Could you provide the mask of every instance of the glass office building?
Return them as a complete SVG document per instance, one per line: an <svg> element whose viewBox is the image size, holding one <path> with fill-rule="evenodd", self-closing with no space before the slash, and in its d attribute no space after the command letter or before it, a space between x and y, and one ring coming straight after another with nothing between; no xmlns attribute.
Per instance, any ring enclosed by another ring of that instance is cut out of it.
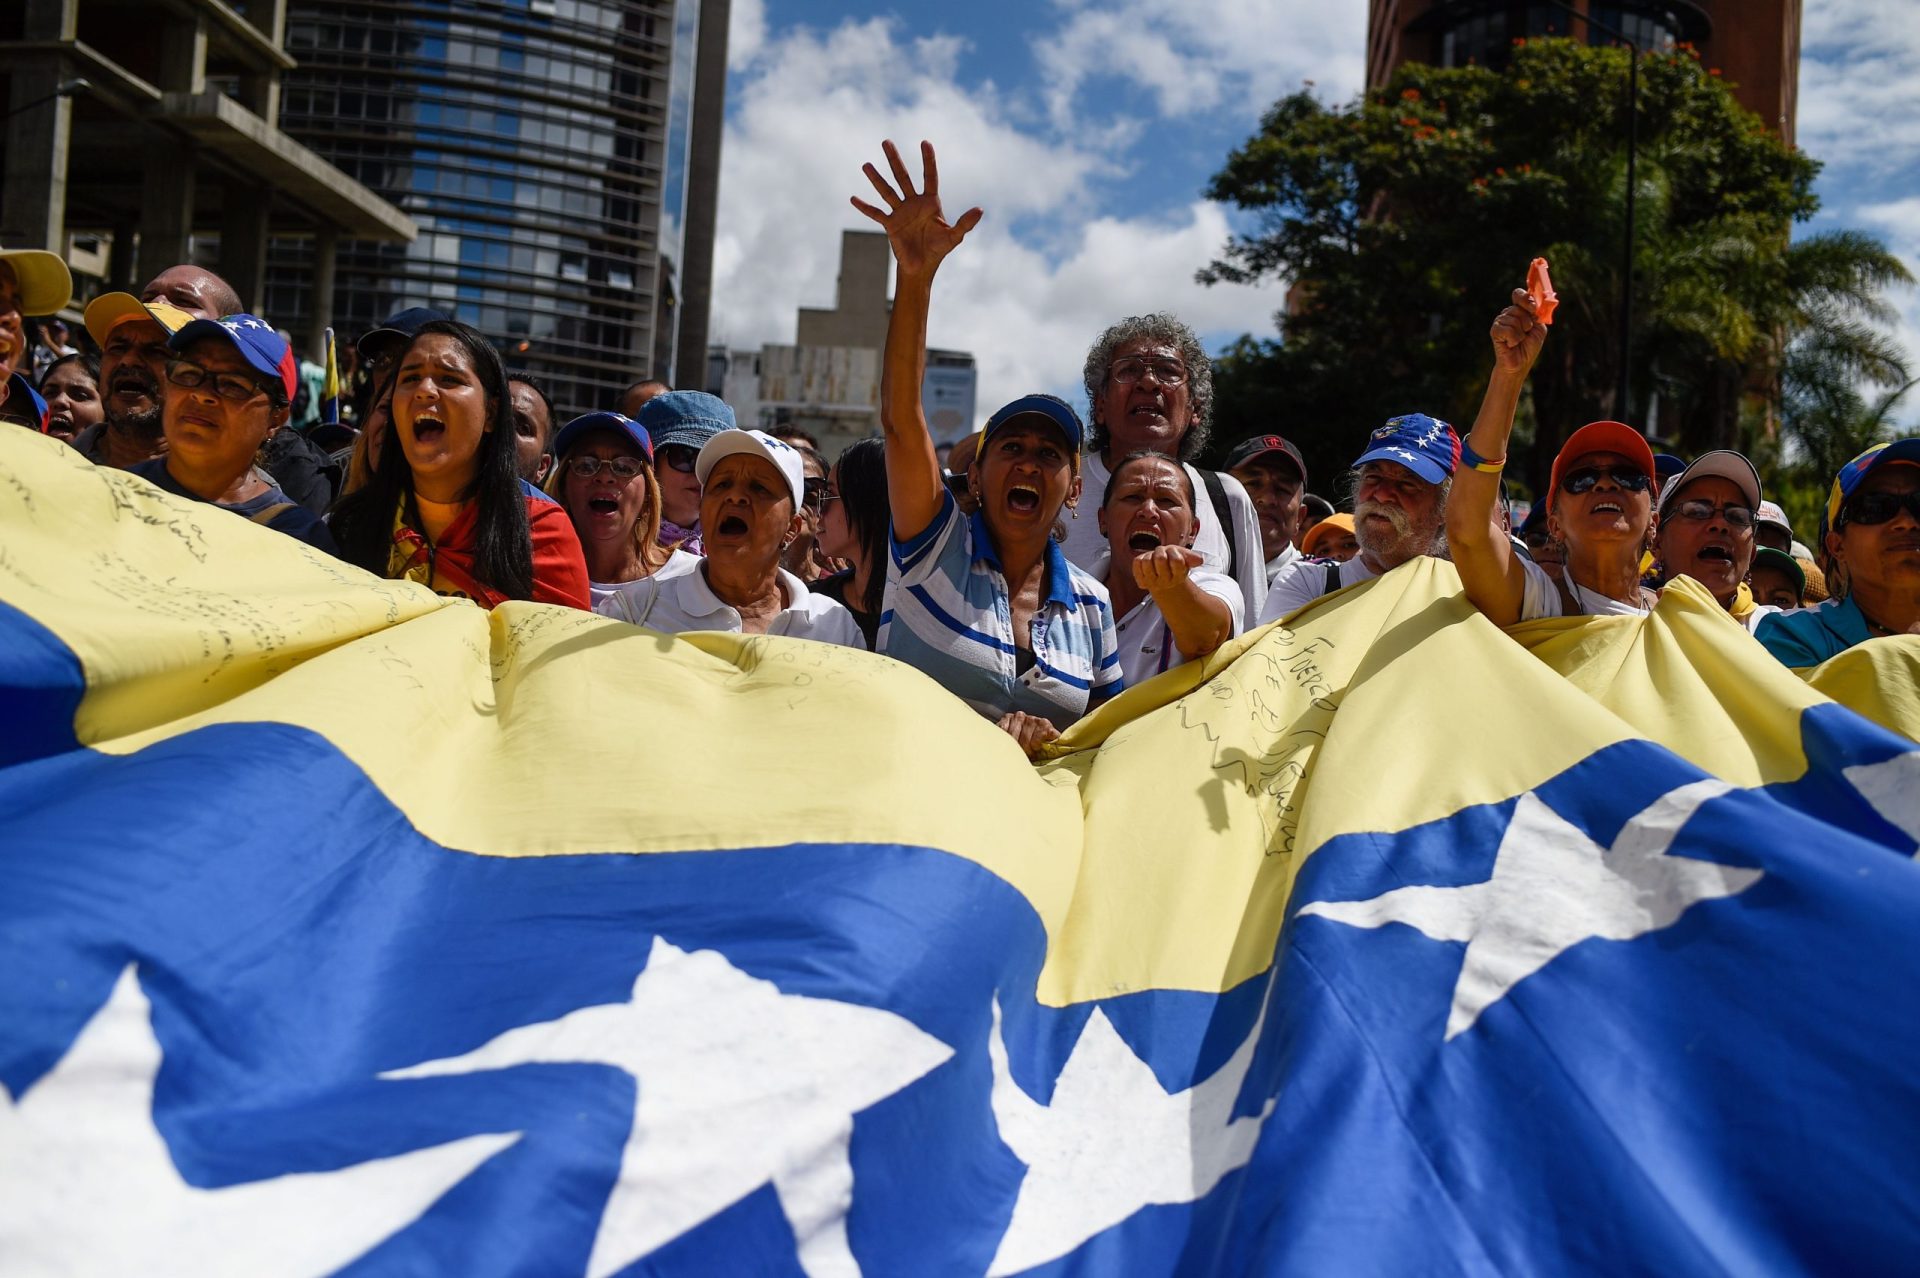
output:
<svg viewBox="0 0 1920 1278"><path fill-rule="evenodd" d="M676 85L675 59L692 60L699 1L617 0L442 0L438 3L364 4L293 0L288 13L287 48L300 65L286 77L281 123L288 132L403 210L419 224L421 234L408 246L343 241L337 248L335 326L351 337L405 306L431 306L472 324L496 340L511 367L536 374L563 413L609 406L621 388L644 375L672 376L677 242L685 211L662 203L670 185L682 202L688 95ZM268 312L292 322L308 312L311 272L299 268L312 242L276 241Z"/></svg>

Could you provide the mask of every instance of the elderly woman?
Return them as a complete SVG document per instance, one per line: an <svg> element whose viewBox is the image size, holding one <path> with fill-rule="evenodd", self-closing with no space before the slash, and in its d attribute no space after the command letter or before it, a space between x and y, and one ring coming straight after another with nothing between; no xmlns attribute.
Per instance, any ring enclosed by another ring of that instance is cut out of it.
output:
<svg viewBox="0 0 1920 1278"><path fill-rule="evenodd" d="M887 211L855 198L854 206L885 229L898 267L883 364L882 424L893 527L891 552L897 572L891 621L882 629L880 650L924 672L1008 732L1031 756L1069 724L1122 688L1112 612L1104 586L1070 563L1050 534L1064 511L1074 514L1081 495L1079 418L1063 400L1032 394L1002 407L989 418L966 476L978 513L968 517L947 489L921 401L931 290L936 270L983 216L976 207L949 224L941 210L934 150L922 143L925 189L917 192L894 145L882 144L898 190L869 163L863 169Z"/></svg>
<svg viewBox="0 0 1920 1278"><path fill-rule="evenodd" d="M687 571L698 565L698 557L660 545L658 535L661 513L659 485L652 463L653 450L648 434L636 421L617 413L599 412L573 418L554 437L551 448L558 461L547 478L546 489L564 508L583 547L592 602L595 608L623 586L661 573Z"/></svg>
<svg viewBox="0 0 1920 1278"><path fill-rule="evenodd" d="M1686 575L1706 588L1734 619L1751 626L1769 609L1757 605L1747 580L1754 559L1757 512L1762 503L1760 478L1748 458L1730 450L1715 450L1702 455L1665 483L1660 493L1655 548L1661 583Z"/></svg>
<svg viewBox="0 0 1920 1278"><path fill-rule="evenodd" d="M848 446L830 471L819 522L819 548L825 556L846 562L849 567L812 585L814 592L843 603L853 615L871 652L876 650L886 584L891 521L883 441L866 438Z"/></svg>
<svg viewBox="0 0 1920 1278"><path fill-rule="evenodd" d="M1207 569L1193 545L1196 529L1195 496L1185 466L1162 454L1145 450L1127 455L1112 470L1097 521L1108 539L1109 554L1106 584L1115 614L1122 675L1130 687L1182 663L1206 656L1243 629L1244 601L1238 584L1227 575Z"/></svg>
<svg viewBox="0 0 1920 1278"><path fill-rule="evenodd" d="M1843 466L1831 486L1826 512L1824 545L1834 570L1829 579L1835 595L1826 602L1801 611L1766 615L1756 628L1756 638L1776 657L1791 667L1810 667L1872 637L1920 633L1920 439L1904 439L1873 447Z"/></svg>
<svg viewBox="0 0 1920 1278"><path fill-rule="evenodd" d="M249 314L234 314L218 320L195 319L167 339L175 357L166 363L161 419L167 450L160 456L134 465L130 472L175 495L208 503L332 553L338 553L333 538L318 516L293 501L255 466L256 460L270 433L286 424L296 383L296 361L286 342L268 325Z"/></svg>
<svg viewBox="0 0 1920 1278"><path fill-rule="evenodd" d="M783 636L863 648L858 626L843 605L809 591L803 581L779 566L782 553L798 533L804 490L803 468L795 448L762 432L733 429L716 433L698 453L695 472L702 489L699 517L706 553L690 571L658 574L620 587L596 607L601 614L664 632L712 631Z"/></svg>
<svg viewBox="0 0 1920 1278"><path fill-rule="evenodd" d="M1517 289L1490 329L1496 361L1481 409L1463 447L1446 513L1446 533L1467 596L1485 616L1502 626L1540 617L1645 613L1654 599L1640 584L1640 563L1653 538L1654 461L1651 449L1639 432L1617 421L1593 422L1575 431L1554 459L1546 502L1550 535L1565 548L1564 574L1558 580L1518 551L1506 530L1498 491L1519 394L1547 336L1531 294Z"/></svg>
<svg viewBox="0 0 1920 1278"><path fill-rule="evenodd" d="M424 323L398 358L393 380L391 433L365 486L341 499L330 519L344 558L384 577L416 581L441 594L469 598L489 609L509 599L534 600L585 609L589 606L588 577L580 543L564 510L545 494L520 480L516 471L516 437L506 373L497 352L481 333L457 321L435 320Z"/></svg>
<svg viewBox="0 0 1920 1278"><path fill-rule="evenodd" d="M701 516L702 492L696 469L698 455L707 442L723 431L738 428L734 412L722 399L704 392L683 390L660 393L642 403L636 419L653 441L662 507L659 539L666 548L678 548L696 555L703 553Z"/></svg>

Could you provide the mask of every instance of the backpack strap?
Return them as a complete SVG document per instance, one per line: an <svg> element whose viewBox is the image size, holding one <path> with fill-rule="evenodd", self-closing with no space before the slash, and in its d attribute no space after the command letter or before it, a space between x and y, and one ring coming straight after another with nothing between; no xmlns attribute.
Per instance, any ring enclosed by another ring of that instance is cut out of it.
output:
<svg viewBox="0 0 1920 1278"><path fill-rule="evenodd" d="M1236 576L1237 560L1239 552L1234 521L1229 500L1220 474L1214 471L1201 469L1199 473L1209 496L1212 506L1223 531L1229 550L1228 564L1226 570L1228 576Z"/></svg>
<svg viewBox="0 0 1920 1278"><path fill-rule="evenodd" d="M1337 562L1330 562L1324 565L1326 574L1324 594L1333 593L1341 588L1340 575L1341 564Z"/></svg>
<svg viewBox="0 0 1920 1278"><path fill-rule="evenodd" d="M262 525L270 525L273 520L286 511L292 509L295 503L289 502L284 502L271 505L249 516L251 522Z"/></svg>

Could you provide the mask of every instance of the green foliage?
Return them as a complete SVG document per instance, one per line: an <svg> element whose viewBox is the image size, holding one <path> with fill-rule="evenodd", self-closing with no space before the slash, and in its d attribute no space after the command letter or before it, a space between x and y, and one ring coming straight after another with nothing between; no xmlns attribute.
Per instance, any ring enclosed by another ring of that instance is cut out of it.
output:
<svg viewBox="0 0 1920 1278"><path fill-rule="evenodd" d="M1251 233L1236 237L1199 277L1206 282L1294 281L1278 341L1241 340L1218 367L1221 445L1260 430L1292 431L1320 475L1345 466L1368 430L1396 412L1427 411L1464 425L1472 419L1491 359L1486 330L1535 255L1549 258L1562 304L1530 389L1538 446L1520 449L1515 475L1540 479L1560 440L1583 422L1610 415L1638 422L1657 397L1658 432L1686 451L1751 444L1775 423L1772 411L1751 412L1754 396L1771 405L1790 372L1786 352L1812 342L1831 369L1904 382L1905 357L1887 336L1883 288L1910 276L1878 242L1849 232L1790 243L1790 224L1814 214L1816 163L1776 138L1687 47L1641 58L1632 330L1633 405L1615 404L1624 225L1627 51L1552 38L1519 45L1505 70L1403 66L1386 86L1345 107L1328 108L1304 93L1282 99L1214 177L1207 194L1250 215Z"/></svg>

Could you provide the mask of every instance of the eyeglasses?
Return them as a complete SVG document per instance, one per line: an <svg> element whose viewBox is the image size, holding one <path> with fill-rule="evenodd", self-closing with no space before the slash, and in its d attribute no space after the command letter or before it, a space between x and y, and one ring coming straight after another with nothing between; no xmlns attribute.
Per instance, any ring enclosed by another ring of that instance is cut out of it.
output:
<svg viewBox="0 0 1920 1278"><path fill-rule="evenodd" d="M1117 383L1125 385L1137 383L1150 372L1158 384L1164 387L1177 387L1186 383L1188 372L1184 365L1176 361L1129 358L1114 363L1110 369L1110 377Z"/></svg>
<svg viewBox="0 0 1920 1278"><path fill-rule="evenodd" d="M661 446L657 451L658 458L671 469L683 473L693 473L699 451L689 446L673 444Z"/></svg>
<svg viewBox="0 0 1920 1278"><path fill-rule="evenodd" d="M625 455L609 459L587 455L572 459L569 464L570 473L581 478L591 478L603 469L610 471L615 477L623 481L630 481L639 475L646 466L641 459Z"/></svg>
<svg viewBox="0 0 1920 1278"><path fill-rule="evenodd" d="M1719 505L1704 499L1690 499L1676 502L1669 512L1668 517L1697 522L1708 521L1718 512L1730 528L1744 530L1754 527L1755 513L1751 508L1741 505Z"/></svg>
<svg viewBox="0 0 1920 1278"><path fill-rule="evenodd" d="M182 360L171 360L165 366L166 376L171 383L184 389L198 389L210 382L213 390L219 397L235 404L244 404L257 396L269 394L268 388L255 380L237 374L212 372L196 364Z"/></svg>
<svg viewBox="0 0 1920 1278"><path fill-rule="evenodd" d="M806 508L818 511L824 503L827 485L825 479L813 478L806 478L803 484L803 504Z"/></svg>
<svg viewBox="0 0 1920 1278"><path fill-rule="evenodd" d="M1570 472L1561 479L1560 490L1571 495L1583 494L1595 488L1603 478L1625 491L1637 493L1647 491L1651 486L1651 477L1640 470L1623 467L1589 467Z"/></svg>
<svg viewBox="0 0 1920 1278"><path fill-rule="evenodd" d="M1841 513L1841 523L1875 526L1891 522L1902 509L1916 520L1920 520L1920 490L1904 492L1872 492L1858 494L1848 500Z"/></svg>

